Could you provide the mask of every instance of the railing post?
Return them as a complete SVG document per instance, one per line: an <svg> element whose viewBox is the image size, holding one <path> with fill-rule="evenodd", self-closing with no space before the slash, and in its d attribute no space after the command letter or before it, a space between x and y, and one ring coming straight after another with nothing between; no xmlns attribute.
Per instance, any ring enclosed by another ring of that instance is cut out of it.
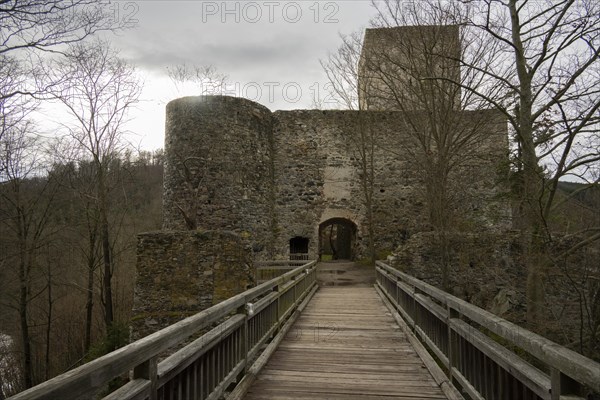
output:
<svg viewBox="0 0 600 400"><path fill-rule="evenodd" d="M135 367L133 371L133 379L148 379L151 383L150 393L149 400L157 400L157 357L154 357Z"/></svg>
<svg viewBox="0 0 600 400"><path fill-rule="evenodd" d="M282 316L281 307L282 307L281 303L281 299L280 286L278 285L273 288L273 291L278 293L276 301L277 306L276 307L276 328L274 331L274 335L276 335L279 331L281 326L281 322L280 320Z"/></svg>
<svg viewBox="0 0 600 400"><path fill-rule="evenodd" d="M295 281L297 281L299 276L301 276L302 275L298 275L293 278L294 282L295 282L293 287L294 295L294 304L295 304L298 297L297 296L297 289L298 283Z"/></svg>
<svg viewBox="0 0 600 400"><path fill-rule="evenodd" d="M447 322L448 342L448 367L447 374L450 382L453 382L453 368L458 365L458 357L460 357L459 350L458 336L452 334L452 319L459 318L459 313L455 310L448 304L446 304L447 313L447 317L446 324Z"/></svg>
<svg viewBox="0 0 600 400"><path fill-rule="evenodd" d="M421 317L419 312L418 311L418 302L416 296L416 295L421 293L421 292L416 286L412 286L413 291L412 295L413 317L413 323L414 321L413 331L416 332L418 327L422 326L421 325Z"/></svg>
<svg viewBox="0 0 600 400"><path fill-rule="evenodd" d="M561 395L581 395L582 388L581 384L564 374L559 370L555 368L551 368L551 400L560 400Z"/></svg>
<svg viewBox="0 0 600 400"><path fill-rule="evenodd" d="M408 310L405 309L405 305L401 303L401 298L400 294L402 290L400 287L400 283L403 283L402 278L398 276L394 276L394 290L395 288L394 295L395 295L394 299L398 308L403 308L404 312L408 314Z"/></svg>
<svg viewBox="0 0 600 400"><path fill-rule="evenodd" d="M249 314L253 311L250 304L245 304L239 308L236 313L245 315L244 322L241 328L241 341L240 345L242 354L244 358L244 367L238 377L238 382L246 373L248 366L248 354L250 350L249 347L249 331L248 327L249 323Z"/></svg>

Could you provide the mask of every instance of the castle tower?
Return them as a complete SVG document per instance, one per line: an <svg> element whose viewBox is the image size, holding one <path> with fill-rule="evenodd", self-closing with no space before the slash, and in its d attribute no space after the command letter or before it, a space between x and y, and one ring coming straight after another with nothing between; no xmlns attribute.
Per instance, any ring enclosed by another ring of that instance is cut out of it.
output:
<svg viewBox="0 0 600 400"><path fill-rule="evenodd" d="M361 110L410 111L420 111L428 109L434 101L438 106L444 101L444 108L460 109L460 88L450 82L434 78L446 78L456 82L460 81L460 61L461 52L458 25L434 26L408 26L370 29L366 29L359 65L359 102Z"/></svg>
<svg viewBox="0 0 600 400"><path fill-rule="evenodd" d="M263 245L268 240L267 235L270 230L270 216L272 212L273 184L271 159L272 143L272 113L265 107L246 99L223 96L198 96L179 98L168 103L166 110L165 154L166 160L164 175L163 216L163 230L217 230L234 232Z"/></svg>

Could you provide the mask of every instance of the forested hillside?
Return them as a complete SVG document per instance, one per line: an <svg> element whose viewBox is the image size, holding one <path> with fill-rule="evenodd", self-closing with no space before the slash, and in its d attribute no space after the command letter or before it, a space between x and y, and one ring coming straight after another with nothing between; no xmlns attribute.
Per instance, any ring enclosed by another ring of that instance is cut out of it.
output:
<svg viewBox="0 0 600 400"><path fill-rule="evenodd" d="M53 164L47 172L29 178L0 181L0 329L0 333L12 337L13 345L0 349L0 365L11 366L0 373L4 386L19 390L20 372L16 367L24 351L30 352L32 379L34 384L54 376L126 342L129 335L129 318L132 305L135 275L136 233L160 228L163 160L162 151L152 153L144 152L134 155L130 154L111 160L108 170L108 205L112 260L114 313L115 323L106 333L102 248L100 231L101 221L94 186L97 173L92 162L86 161Z"/></svg>

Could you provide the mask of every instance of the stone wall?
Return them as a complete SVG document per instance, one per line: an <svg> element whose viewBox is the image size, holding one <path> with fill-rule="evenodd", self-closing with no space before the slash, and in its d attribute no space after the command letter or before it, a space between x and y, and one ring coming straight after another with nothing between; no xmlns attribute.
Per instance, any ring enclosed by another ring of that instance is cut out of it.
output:
<svg viewBox="0 0 600 400"><path fill-rule="evenodd" d="M449 234L450 251L449 292L455 295L505 318L518 322L523 322L525 306L525 292L526 270L523 266L522 254L517 232L494 232L489 231L477 233L453 232ZM435 286L441 287L440 255L434 232L420 232L410 237L398 247L390 259L391 265L398 269Z"/></svg>
<svg viewBox="0 0 600 400"><path fill-rule="evenodd" d="M251 250L247 242L234 233L219 231L159 231L139 234L138 238L137 257L137 275L132 323L135 339L143 337L241 292L254 285L254 274Z"/></svg>
<svg viewBox="0 0 600 400"><path fill-rule="evenodd" d="M423 91L425 82L420 79L433 76L446 78L455 82L461 82L460 75L461 39L458 25L431 25L429 26L401 26L390 28L374 28L366 29L360 56L358 77L359 101L362 110L424 110ZM461 89L446 82L436 81L435 84L429 85L427 90L433 90L430 96L443 96L447 99L439 104L444 104L451 109L460 109Z"/></svg>
<svg viewBox="0 0 600 400"><path fill-rule="evenodd" d="M372 205L376 247L379 254L389 254L407 233L429 230L422 170L417 157L416 143L410 131L416 116L397 111L382 112L300 110L271 112L260 105L247 100L219 96L215 97L189 97L172 101L167 107L166 155L164 210L164 229L186 229L186 219L193 219L195 228L234 231L249 241L257 259L288 258L289 240L297 236L309 238L309 258L317 258L319 253L319 225L332 218L342 218L351 221L357 228L355 256L364 257L368 239L367 212L361 165L361 146L371 139L375 145L367 153L369 170L371 150L373 154ZM499 198L498 171L507 150L506 126L498 112L457 112L457 123L475 126L486 134L467 151L478 153L465 158L470 160L455 171L456 192L460 192L461 220L471 228L488 229L498 225L499 221L510 218L506 202Z"/></svg>
<svg viewBox="0 0 600 400"><path fill-rule="evenodd" d="M295 111L279 111L275 113L275 164L277 196L276 211L278 222L277 252L286 256L287 241L294 236L310 237L310 257L318 256L318 232L320 224L330 219L341 218L352 221L357 227L357 257L363 257L366 248L368 227L364 190L361 181L360 129L372 135L375 142L373 161L374 176L372 192L377 248L393 249L399 231L418 229L419 220L423 215L423 202L417 189L419 185L415 170L408 160L390 152L390 148L400 149L398 142L403 140L408 145L405 134L398 130L400 114L395 112L361 113L354 111L341 111L299 110ZM365 118L364 123L360 123L359 118Z"/></svg>

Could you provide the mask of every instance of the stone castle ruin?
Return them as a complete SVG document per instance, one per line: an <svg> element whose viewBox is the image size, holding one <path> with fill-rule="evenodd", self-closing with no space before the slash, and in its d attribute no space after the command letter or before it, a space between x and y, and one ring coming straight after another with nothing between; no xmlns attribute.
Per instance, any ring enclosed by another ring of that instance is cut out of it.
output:
<svg viewBox="0 0 600 400"><path fill-rule="evenodd" d="M333 258L358 260L366 257L370 231L378 257L385 257L414 234L431 230L426 204L423 170L415 156L418 150L411 130L418 129L412 122L425 112L419 109L408 84L402 85L407 107L398 108L397 95L384 89L390 86L376 75L398 60L420 61L420 54L376 51L398 40L417 42L417 34L432 32L443 35L442 51L460 55L458 27L405 27L388 29L370 29L366 31L360 66L359 87L360 111L312 110L272 111L257 103L241 98L222 96L185 97L171 101L166 109L165 156L163 207L163 231L140 234L138 248L138 275L135 312L140 331L157 328L212 304L252 285L253 264L256 260ZM456 179L463 194L459 211L468 227L483 231L495 229L510 216L507 202L498 199L498 175L508 151L506 120L494 110L472 111L460 110L460 93L453 93L449 100L462 125L484 132L467 163L461 166ZM435 65L452 77L460 76L459 65ZM365 153L364 142L356 139L369 137L369 152ZM378 58L373 54L388 54L389 60ZM395 73L397 81L411 79ZM369 231L369 208L372 213L372 227Z"/></svg>

